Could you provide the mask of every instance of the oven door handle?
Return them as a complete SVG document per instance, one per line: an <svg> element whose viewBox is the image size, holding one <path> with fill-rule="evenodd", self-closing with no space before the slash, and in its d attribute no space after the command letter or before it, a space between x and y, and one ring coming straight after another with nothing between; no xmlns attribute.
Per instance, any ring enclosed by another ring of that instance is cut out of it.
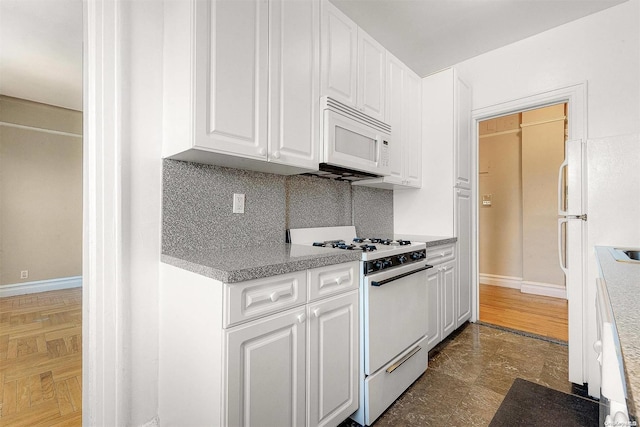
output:
<svg viewBox="0 0 640 427"><path fill-rule="evenodd" d="M428 269L433 268L433 265L428 265L428 264L423 267L406 273L395 276L391 278L379 281L372 281L370 286L374 286L378 287L399 279Z"/></svg>

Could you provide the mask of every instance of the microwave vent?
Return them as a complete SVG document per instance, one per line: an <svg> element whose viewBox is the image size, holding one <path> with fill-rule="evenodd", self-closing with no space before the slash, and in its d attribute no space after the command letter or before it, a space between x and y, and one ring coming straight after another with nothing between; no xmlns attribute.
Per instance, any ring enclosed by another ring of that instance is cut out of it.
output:
<svg viewBox="0 0 640 427"><path fill-rule="evenodd" d="M344 104L330 97L326 96L322 98L323 109L328 109L363 123L382 132L391 134L391 126L388 124L372 117L354 108Z"/></svg>

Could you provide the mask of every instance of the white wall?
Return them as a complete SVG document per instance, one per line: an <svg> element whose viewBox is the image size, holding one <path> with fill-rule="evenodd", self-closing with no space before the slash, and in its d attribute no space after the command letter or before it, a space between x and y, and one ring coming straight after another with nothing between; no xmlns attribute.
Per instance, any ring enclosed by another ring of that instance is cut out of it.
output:
<svg viewBox="0 0 640 427"><path fill-rule="evenodd" d="M588 134L591 138L640 132L640 105L638 101L640 92L638 43L639 39L639 0L630 0L622 4L565 25L482 55L456 65L461 75L473 87L473 109L489 106L534 94L587 81L588 85Z"/></svg>
<svg viewBox="0 0 640 427"><path fill-rule="evenodd" d="M597 365L590 349L595 338L594 301L597 270L593 249L595 245L621 244L640 245L640 230L637 219L640 215L640 191L632 192L625 188L623 175L637 182L640 178L639 158L640 106L640 0L630 0L625 3L458 64L457 69L473 89L473 108L478 109L587 81L588 180L588 271L585 297L587 333L584 343L589 365L589 377L594 378L597 373ZM627 138L611 138L615 135L633 135Z"/></svg>
<svg viewBox="0 0 640 427"><path fill-rule="evenodd" d="M453 172L454 152L452 144L454 133L454 87L455 71L451 68L422 79L422 188L394 192L394 233L399 234L441 236L452 236L454 232L453 186L454 182Z"/></svg>
<svg viewBox="0 0 640 427"><path fill-rule="evenodd" d="M125 294L122 298L124 304L128 306L124 341L124 370L128 385L123 388L127 394L123 399L129 413L128 426L155 425L158 412L158 300L161 223L161 193L162 91L162 73L163 3L155 1L122 2L123 8L122 108L122 133L123 149L122 174L123 258L125 262L123 276Z"/></svg>

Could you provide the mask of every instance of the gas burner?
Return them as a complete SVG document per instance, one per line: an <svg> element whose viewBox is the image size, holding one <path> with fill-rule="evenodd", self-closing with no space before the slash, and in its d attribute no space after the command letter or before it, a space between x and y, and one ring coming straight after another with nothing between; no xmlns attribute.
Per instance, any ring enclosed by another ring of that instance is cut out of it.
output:
<svg viewBox="0 0 640 427"><path fill-rule="evenodd" d="M340 246L347 246L346 243L342 240L331 240L333 241L315 242L311 245L319 247L336 248L343 248ZM350 249L348 248L344 247L346 248L344 249Z"/></svg>
<svg viewBox="0 0 640 427"><path fill-rule="evenodd" d="M372 238L368 239L370 242L375 244L376 243L381 243L383 239L379 238Z"/></svg>
<svg viewBox="0 0 640 427"><path fill-rule="evenodd" d="M362 243L366 240L364 238L354 237L353 240L354 243Z"/></svg>
<svg viewBox="0 0 640 427"><path fill-rule="evenodd" d="M410 245L411 243L411 241L407 240L398 239L397 242L400 246Z"/></svg>
<svg viewBox="0 0 640 427"><path fill-rule="evenodd" d="M357 249L359 247L355 246L357 245L351 244L348 245L344 243L342 244L338 244L336 247L340 249L353 250Z"/></svg>
<svg viewBox="0 0 640 427"><path fill-rule="evenodd" d="M385 240L380 240L379 244L380 243L384 245L390 245L394 243L394 241L390 239L383 239Z"/></svg>
<svg viewBox="0 0 640 427"><path fill-rule="evenodd" d="M374 245L373 245L364 244L359 247L365 252L371 252L377 250L376 246Z"/></svg>

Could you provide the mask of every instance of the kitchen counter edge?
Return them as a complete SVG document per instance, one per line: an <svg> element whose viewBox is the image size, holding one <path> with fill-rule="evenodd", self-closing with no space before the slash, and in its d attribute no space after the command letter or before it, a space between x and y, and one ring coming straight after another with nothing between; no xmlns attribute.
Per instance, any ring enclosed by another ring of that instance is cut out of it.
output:
<svg viewBox="0 0 640 427"><path fill-rule="evenodd" d="M222 250L212 250L178 254L161 254L161 262L225 283L236 283L256 279L274 276L308 269L356 261L360 260L360 253L335 249L286 244L271 244L254 248L247 254L247 248L230 248Z"/></svg>
<svg viewBox="0 0 640 427"><path fill-rule="evenodd" d="M426 245L426 247L440 246L441 245L455 243L457 242L457 237L435 236L422 235L410 234L395 234L394 237L396 239L400 239L409 240L413 242L424 242Z"/></svg>
<svg viewBox="0 0 640 427"><path fill-rule="evenodd" d="M615 260L611 251L614 247L602 246L595 246L601 276L604 280L611 304L622 353L627 385L629 412L635 416L638 416L637 409L640 405L640 346L640 311L634 298L630 298L630 295L635 295L640 286L640 263L619 262Z"/></svg>

